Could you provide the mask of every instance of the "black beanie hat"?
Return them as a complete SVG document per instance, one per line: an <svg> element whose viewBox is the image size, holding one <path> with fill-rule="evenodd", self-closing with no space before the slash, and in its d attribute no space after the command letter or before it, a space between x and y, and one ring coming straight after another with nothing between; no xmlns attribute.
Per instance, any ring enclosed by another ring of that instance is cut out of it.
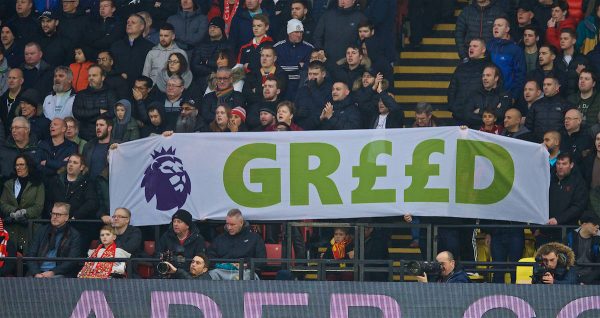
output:
<svg viewBox="0 0 600 318"><path fill-rule="evenodd" d="M182 209L179 209L172 217L172 221L177 218L178 219L185 223L189 226L191 226L193 221L191 213L186 210Z"/></svg>

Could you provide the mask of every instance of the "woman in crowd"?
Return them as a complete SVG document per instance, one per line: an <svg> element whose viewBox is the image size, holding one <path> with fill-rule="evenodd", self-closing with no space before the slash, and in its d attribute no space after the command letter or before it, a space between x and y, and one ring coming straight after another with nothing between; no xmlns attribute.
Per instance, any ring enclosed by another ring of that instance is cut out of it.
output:
<svg viewBox="0 0 600 318"><path fill-rule="evenodd" d="M22 154L16 157L14 163L14 177L5 182L2 194L0 197L0 210L5 218L5 222L9 233L16 245L18 250L25 250L28 242L26 241L27 233L27 219L40 219L43 209L45 196L45 192L39 171L37 170L33 161L28 155Z"/></svg>
<svg viewBox="0 0 600 318"><path fill-rule="evenodd" d="M231 77L232 75L232 83L234 91L242 92L244 84L244 79L245 73L241 65L236 66L235 63L236 61L231 50L229 49L223 49L218 52L216 63L217 67L217 71L220 68L227 68L232 70ZM208 78L208 84L205 93L205 95L215 90L216 84L216 72L213 72Z"/></svg>
<svg viewBox="0 0 600 318"><path fill-rule="evenodd" d="M209 132L229 132L231 131L229 127L231 120L231 109L225 105L221 105L216 108L215 113L215 118L209 125Z"/></svg>
<svg viewBox="0 0 600 318"><path fill-rule="evenodd" d="M173 75L177 74L183 79L184 83L184 87L187 89L192 82L193 76L189 68L188 62L184 55L180 53L176 52L170 54L165 67L157 77L155 85L161 92L165 93L168 79Z"/></svg>
<svg viewBox="0 0 600 318"><path fill-rule="evenodd" d="M91 258L127 258L131 257L131 254L118 247L116 243L116 234L115 230L112 226L106 225L100 230L100 243L97 248L88 250L88 256ZM126 262L116 262L108 261L106 262L86 262L83 268L78 274L77 278L98 278L102 279L115 278L120 278L126 275Z"/></svg>
<svg viewBox="0 0 600 318"><path fill-rule="evenodd" d="M293 103L289 101L284 101L279 103L277 107L276 113L277 123L270 126L265 129L267 131L273 131L277 130L279 123L284 123L288 126L290 131L302 131L303 129L299 126L293 123L293 119L295 111L295 108Z"/></svg>

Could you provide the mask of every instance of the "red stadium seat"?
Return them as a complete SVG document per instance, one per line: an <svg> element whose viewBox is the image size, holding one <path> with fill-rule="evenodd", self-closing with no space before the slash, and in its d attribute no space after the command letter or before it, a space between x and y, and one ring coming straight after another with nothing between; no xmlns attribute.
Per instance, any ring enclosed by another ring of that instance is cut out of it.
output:
<svg viewBox="0 0 600 318"><path fill-rule="evenodd" d="M143 263L138 265L137 270L139 276L145 279L151 278L153 276L154 272L154 265L151 263ZM153 241L144 241L144 251L149 257L153 257L153 256L155 252L155 242Z"/></svg>

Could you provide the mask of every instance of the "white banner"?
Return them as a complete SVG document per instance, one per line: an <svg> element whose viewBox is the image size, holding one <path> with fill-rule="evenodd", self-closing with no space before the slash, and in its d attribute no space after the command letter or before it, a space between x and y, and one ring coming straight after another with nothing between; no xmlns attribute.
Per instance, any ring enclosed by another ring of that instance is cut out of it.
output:
<svg viewBox="0 0 600 318"><path fill-rule="evenodd" d="M435 128L333 131L174 134L170 137L156 136L122 144L110 154L110 200L111 211L118 207L128 207L132 212L132 225L167 224L177 209L182 208L191 212L195 219L223 219L230 208L240 208L248 220L294 220L394 216L409 213L419 216L461 217L517 221L544 224L548 219L548 197L549 177L548 154L542 145L456 127Z"/></svg>

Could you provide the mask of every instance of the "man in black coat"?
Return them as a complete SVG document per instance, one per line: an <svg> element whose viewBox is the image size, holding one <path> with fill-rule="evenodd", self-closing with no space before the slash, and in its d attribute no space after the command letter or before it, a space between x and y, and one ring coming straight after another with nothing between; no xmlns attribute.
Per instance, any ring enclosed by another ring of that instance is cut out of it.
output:
<svg viewBox="0 0 600 318"><path fill-rule="evenodd" d="M94 19L89 23L90 29L86 37L90 47L94 49L97 52L104 50L109 50L112 44L123 38L125 35L125 24L120 17L115 16L115 2L110 0L101 0L99 3L99 17Z"/></svg>
<svg viewBox="0 0 600 318"><path fill-rule="evenodd" d="M361 129L361 120L360 113L358 106L350 95L350 91L347 85L342 82L335 82L332 88L332 101L325 104L320 116L320 129L325 130L336 130Z"/></svg>
<svg viewBox="0 0 600 318"><path fill-rule="evenodd" d="M80 233L68 224L70 213L70 208L69 204L61 202L56 202L52 209L50 223L42 227L37 230L26 254L29 257L80 257L82 249ZM28 269L28 275L37 278L68 277L75 276L78 270L78 262L74 261L53 262L51 261L27 261Z"/></svg>
<svg viewBox="0 0 600 318"><path fill-rule="evenodd" d="M113 69L114 59L112 53L108 50L103 50L98 53L97 64L104 70L105 74L104 84L110 89L114 91L118 100L122 99L126 99L130 100L132 94L127 82L122 76ZM135 112L132 115L137 118Z"/></svg>
<svg viewBox="0 0 600 318"><path fill-rule="evenodd" d="M38 93L44 96L51 93L52 89L54 73L53 69L47 62L42 59L43 53L38 43L30 42L25 47L25 61L20 68L22 69L24 78L23 88L26 89L31 88L35 89Z"/></svg>
<svg viewBox="0 0 600 318"><path fill-rule="evenodd" d="M10 68L17 68L24 62L23 42L16 37L16 31L14 27L7 24L3 24L0 28L1 31L0 36L0 41L4 49L4 55L7 60L8 64Z"/></svg>
<svg viewBox="0 0 600 318"><path fill-rule="evenodd" d="M115 64L114 65L115 70L127 80L129 87L133 87L135 79L142 73L146 56L155 44L142 37L145 26L145 21L137 14L133 14L128 17L126 29L127 37L113 43L111 47L111 51L113 55Z"/></svg>
<svg viewBox="0 0 600 318"><path fill-rule="evenodd" d="M204 253L205 249L205 240L198 230L192 219L192 215L187 210L179 209L172 217L172 221L167 232L164 233L156 244L156 257L164 256L169 251L175 259L179 256L183 256L187 259L191 259L198 253ZM176 262L175 267L182 269L189 268L191 262Z"/></svg>
<svg viewBox="0 0 600 318"><path fill-rule="evenodd" d="M294 121L305 130L317 130L320 123L319 117L324 106L330 98L333 83L327 75L326 65L320 61L311 61L308 66L308 80L301 85L297 93L295 102L296 108L296 112Z"/></svg>
<svg viewBox="0 0 600 318"><path fill-rule="evenodd" d="M49 11L45 11L39 16L41 27L43 32L39 40L39 43L42 49L44 56L44 60L49 64L54 67L63 65L68 66L73 58L72 48L70 42L62 35L58 31L59 20L57 14Z"/></svg>
<svg viewBox="0 0 600 318"><path fill-rule="evenodd" d="M80 137L86 140L90 140L95 137L95 130L96 120L100 115L105 113L112 114L116 99L114 92L104 85L105 73L99 66L93 66L88 69L89 79L89 84L87 88L77 94L73 103L73 115L80 123Z"/></svg>
<svg viewBox="0 0 600 318"><path fill-rule="evenodd" d="M496 118L502 123L505 110L512 106L512 101L508 92L504 91L500 82L501 71L493 64L485 67L483 71L481 82L482 83L479 90L470 95L469 99L465 108L464 118L470 128L477 129L483 124L482 119L483 112L486 110L492 109L495 113Z"/></svg>
<svg viewBox="0 0 600 318"><path fill-rule="evenodd" d="M63 11L59 20L61 26L59 32L63 36L69 41L72 47L83 44L89 30L89 17L86 13L83 8L79 8L79 0L74 0L72 1L63 1L63 6L62 4Z"/></svg>
<svg viewBox="0 0 600 318"><path fill-rule="evenodd" d="M232 46L228 40L225 33L225 21L220 17L215 17L210 21L208 29L208 35L193 51L190 66L195 81L199 83L200 91L207 87L207 77L218 69L216 64L219 53L224 50L231 50Z"/></svg>
<svg viewBox="0 0 600 318"><path fill-rule="evenodd" d="M485 67L489 62L486 56L486 46L485 41L481 38L475 38L470 41L469 45L468 54L469 58L467 62L458 65L451 79L448 89L448 106L454 119L458 125L465 125L467 122L465 117L466 107L471 95L480 89L481 85L481 76Z"/></svg>
<svg viewBox="0 0 600 318"><path fill-rule="evenodd" d="M242 93L238 92L233 89L232 72L229 68L219 68L216 73L216 89L203 97L201 110L203 119L204 119L207 125L215 119L215 111L218 106L223 104L228 106L232 109L239 106L243 107L245 104L245 99Z"/></svg>
<svg viewBox="0 0 600 318"><path fill-rule="evenodd" d="M112 225L115 229L117 236L116 242L118 247L128 252L133 256L141 255L142 247L142 233L137 227L130 225L131 215L131 210L121 207L116 209L112 216Z"/></svg>
<svg viewBox="0 0 600 318"><path fill-rule="evenodd" d="M565 112L572 107L570 104L563 100L559 92L562 88L557 77L549 75L544 79L543 90L545 96L532 104L527 115L525 125L525 126L534 133L534 142L541 142L543 138L544 133L551 130L560 130L563 125Z"/></svg>
<svg viewBox="0 0 600 318"><path fill-rule="evenodd" d="M17 15L8 20L7 23L11 25L17 36L17 39L21 40L25 42L34 41L40 36L40 29L39 25L33 4L33 0L29 0L25 1L16 1L16 11Z"/></svg>

